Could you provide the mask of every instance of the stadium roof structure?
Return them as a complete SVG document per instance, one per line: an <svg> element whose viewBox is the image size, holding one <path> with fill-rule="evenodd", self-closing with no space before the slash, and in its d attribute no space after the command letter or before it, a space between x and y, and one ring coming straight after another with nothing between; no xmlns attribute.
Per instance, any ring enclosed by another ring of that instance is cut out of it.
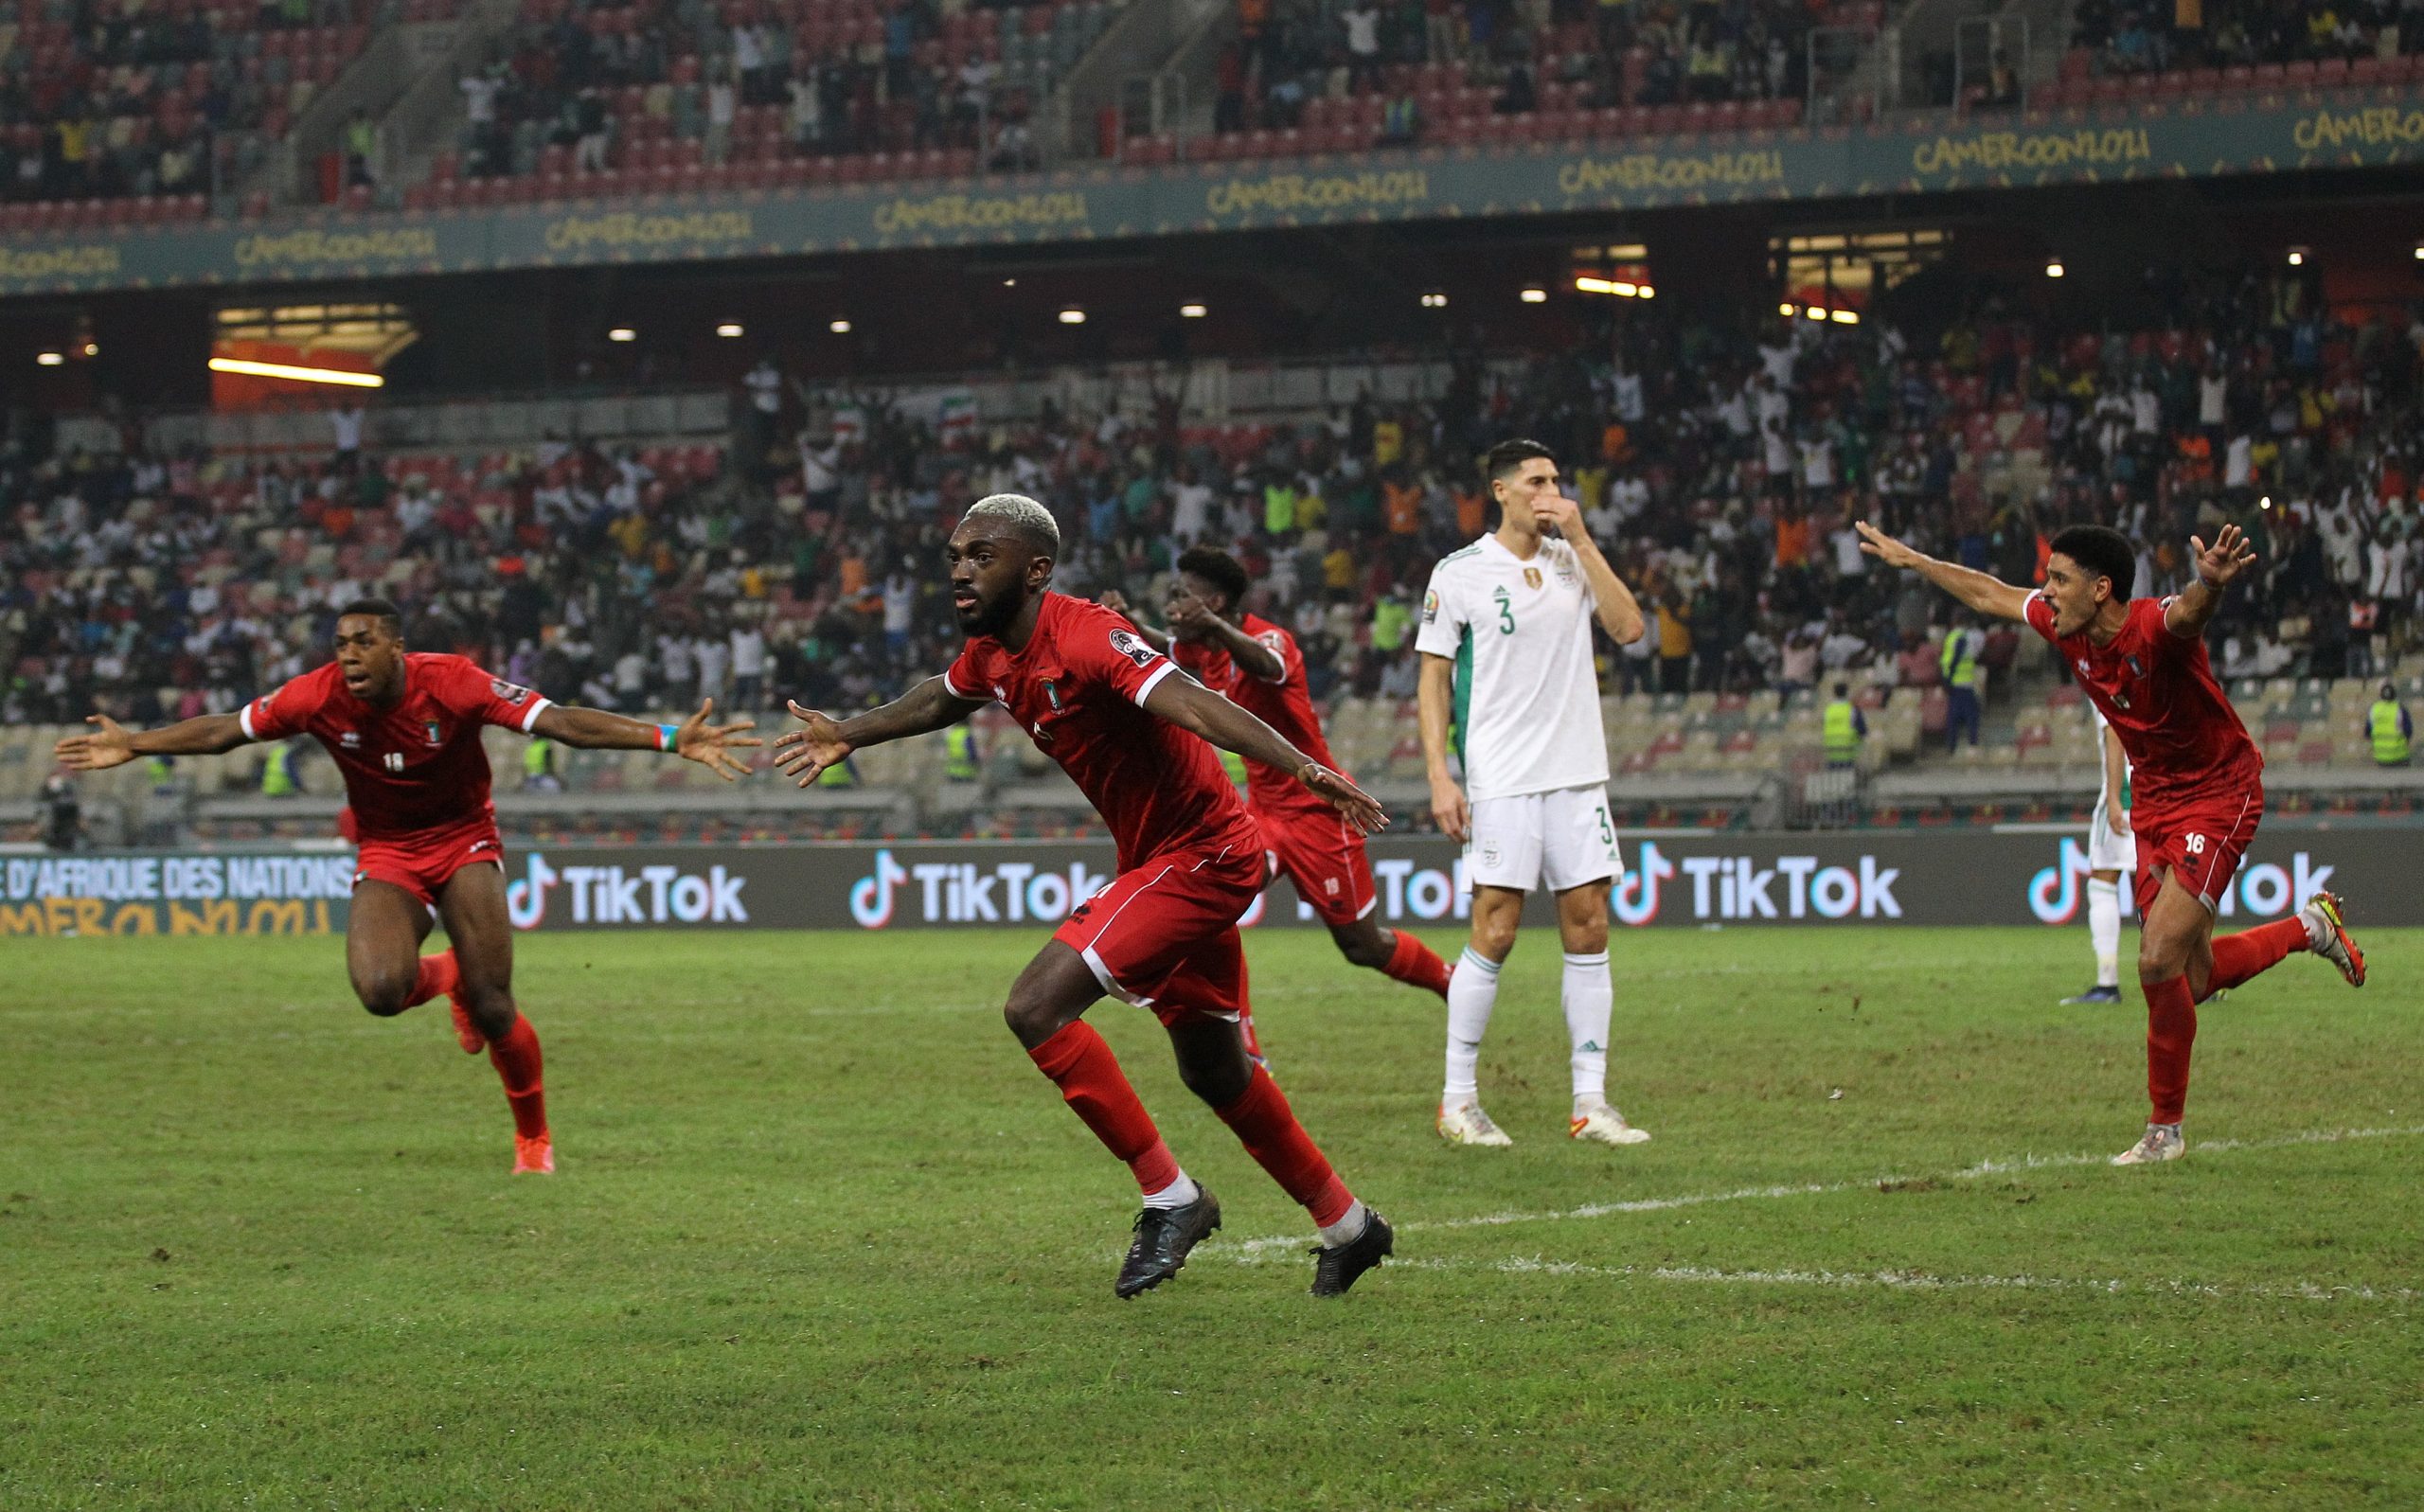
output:
<svg viewBox="0 0 2424 1512"><path fill-rule="evenodd" d="M2273 92L2077 107L1986 123L1932 116L1907 124L1527 144L1496 150L1435 148L1294 160L1107 167L1032 175L617 199L26 234L0 240L0 297L194 286L241 286L521 269L730 259L904 248L1048 243L1357 222L1540 215L2392 166L2424 161L2424 87Z"/></svg>

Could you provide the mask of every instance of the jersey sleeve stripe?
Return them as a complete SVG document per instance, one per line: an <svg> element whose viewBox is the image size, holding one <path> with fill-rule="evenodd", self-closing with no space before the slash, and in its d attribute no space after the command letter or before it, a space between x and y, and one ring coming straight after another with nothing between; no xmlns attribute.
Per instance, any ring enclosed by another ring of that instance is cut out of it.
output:
<svg viewBox="0 0 2424 1512"><path fill-rule="evenodd" d="M941 675L949 692L961 699L973 702L987 702L984 695L961 689L952 678L950 669L946 668Z"/></svg>
<svg viewBox="0 0 2424 1512"><path fill-rule="evenodd" d="M1132 696L1132 701L1138 706L1143 708L1149 696L1160 682L1177 670L1176 663L1165 660L1162 666L1150 675L1138 687Z"/></svg>
<svg viewBox="0 0 2424 1512"><path fill-rule="evenodd" d="M260 738L255 729L253 716L253 701L247 701L241 709L239 715L240 728L247 740L258 740Z"/></svg>
<svg viewBox="0 0 2424 1512"><path fill-rule="evenodd" d="M520 725L520 732L527 735L531 733L540 715L552 705L551 701L534 695L531 707Z"/></svg>

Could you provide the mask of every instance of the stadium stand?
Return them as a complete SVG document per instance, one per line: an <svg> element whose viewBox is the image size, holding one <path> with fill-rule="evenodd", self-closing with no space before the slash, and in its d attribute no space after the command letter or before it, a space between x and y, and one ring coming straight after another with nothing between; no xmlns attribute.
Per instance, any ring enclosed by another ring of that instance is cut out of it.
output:
<svg viewBox="0 0 2424 1512"><path fill-rule="evenodd" d="M1594 528L1654 617L1637 648L1608 648L1606 723L1620 774L1651 802L1738 803L1813 742L1824 685L1851 681L1870 717L1865 770L1934 763L1991 776L2094 769L2082 715L2036 644L2003 630L1985 644L1992 711L1984 740L1939 757L1946 697L1935 685L1946 602L1915 580L1869 573L1848 525L1862 515L2011 581L2034 580L2050 533L2076 518L2113 520L2145 543L2139 592L2177 582L2186 538L2234 518L2254 535L2261 564L2215 626L2212 649L2275 768L2364 769L2352 710L2368 677L2393 672L2419 630L2413 439L2424 328L2335 322L2295 269L2255 268L2148 290L2146 330L2041 329L1989 304L1921 342L1883 323L1698 321L1645 308L1604 347L1441 364L1430 400L1352 402L1250 421L1193 419L1157 390L1086 410L948 424L866 396L800 392L774 432L744 431L738 450L694 440L450 450L431 443L372 454L174 452L0 457L0 723L57 727L98 706L141 723L227 706L318 660L332 605L375 590L410 606L419 646L459 649L552 697L625 709L867 704L947 661L957 642L934 565L956 499L1010 489L1046 499L1066 529L1059 586L1087 596L1116 586L1144 604L1177 548L1206 540L1238 552L1258 583L1259 610L1294 629L1346 765L1399 792L1420 786L1409 626L1429 563L1485 525L1484 497L1464 462L1488 436L1530 433L1557 447ZM584 755L561 774L580 792L688 788L704 774ZM939 745L871 753L866 788L937 787ZM46 734L15 739L0 766L0 801L23 801L45 773ZM1042 779L1011 759L1003 782Z"/></svg>
<svg viewBox="0 0 2424 1512"><path fill-rule="evenodd" d="M1034 104L1102 32L1112 9L1100 1L984 8L879 7L873 0L748 0L713 7L630 6L586 9L550 0L522 7L507 58L462 80L467 109L460 152L440 155L428 182L405 189L408 207L439 207L697 188L768 188L875 179L943 177L1040 165L1026 121Z"/></svg>
<svg viewBox="0 0 2424 1512"><path fill-rule="evenodd" d="M0 232L40 232L190 222L208 214L210 194L258 166L312 100L362 51L373 27L345 5L291 0L261 6L212 6L181 0L155 7L126 0L70 6L62 0L34 0L0 30ZM390 1L377 23L437 20L452 12L452 0Z"/></svg>
<svg viewBox="0 0 2424 1512"><path fill-rule="evenodd" d="M2054 108L2200 98L2230 92L2358 88L2410 84L2417 78L2424 37L2398 6L2353 0L2346 4L2284 5L2250 0L2221 0L2201 9L2202 27L2174 27L2172 8L2103 0L2087 0L2076 8L2070 46L2060 60L2059 78L2031 93L2031 104Z"/></svg>

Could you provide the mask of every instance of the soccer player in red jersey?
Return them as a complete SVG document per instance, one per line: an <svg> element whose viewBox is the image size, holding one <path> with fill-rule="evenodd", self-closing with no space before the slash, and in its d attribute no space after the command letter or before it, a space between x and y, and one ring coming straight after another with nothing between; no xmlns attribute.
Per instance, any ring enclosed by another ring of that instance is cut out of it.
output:
<svg viewBox="0 0 2424 1512"><path fill-rule="evenodd" d="M1223 551L1198 546L1180 555L1166 606L1167 633L1138 621L1120 594L1105 594L1103 605L1130 617L1140 636L1209 688L1251 712L1317 762L1337 771L1312 703L1301 650L1287 630L1251 614L1239 613L1249 582L1244 567ZM1247 796L1273 861L1324 922L1347 961L1445 997L1450 969L1412 933L1384 929L1371 916L1378 901L1363 838L1328 805L1283 770L1249 761Z"/></svg>
<svg viewBox="0 0 2424 1512"><path fill-rule="evenodd" d="M2126 536L2102 525L2067 526L2051 541L2044 588L2034 593L1955 564L1931 559L1860 521L1864 551L1896 567L1913 569L1977 612L2023 622L2056 646L2122 743L2132 772L2136 907L2141 919L2140 980L2148 1008L2148 1058L2151 1112L2145 1135L2112 1163L2134 1165L2176 1159L2185 1151L2181 1130L2199 1003L2255 977L2298 949L2323 955L2355 987L2365 981L2365 960L2343 925L2341 898L2321 891L2290 917L2215 939L2215 914L2251 842L2263 810L2262 758L2212 674L2201 636L2229 585L2255 560L2236 525L2224 524L2211 546L2190 538L2197 580L2178 596L2159 600L2125 597L2135 572L2135 552Z"/></svg>
<svg viewBox="0 0 2424 1512"><path fill-rule="evenodd" d="M668 750L707 765L728 780L748 771L731 750L759 745L746 720L722 727L707 724L707 705L678 726L650 724L601 711L567 708L494 677L461 656L406 651L398 607L373 598L346 606L335 623L335 659L228 714L202 716L152 731L130 732L103 715L89 718L96 731L60 742L58 758L71 770L100 771L140 756L219 754L244 744L308 734L320 740L343 774L359 847L348 929L348 964L354 990L365 1010L385 1018L443 993L451 1000L457 1040L468 1054L486 1050L504 1085L516 1128L514 1173L552 1173L555 1162L544 1101L541 1044L511 991L512 934L482 728L493 724L579 747ZM446 926L450 949L420 956L434 911Z"/></svg>
<svg viewBox="0 0 2424 1512"><path fill-rule="evenodd" d="M1269 1071L1252 1058L1239 1024L1248 1006L1246 965L1236 923L1268 881L1262 837L1207 740L1293 776L1365 833L1385 822L1377 802L1236 704L1197 685L1110 609L1047 590L1060 542L1051 512L1025 496L995 493L971 506L947 544L953 607L969 642L952 667L889 704L842 720L792 704L804 726L776 740L777 765L806 784L858 748L954 724L997 701L1072 777L1106 821L1118 845L1118 875L1073 912L1013 984L1004 1013L1009 1028L1080 1119L1132 1172L1144 1200L1114 1291L1128 1298L1176 1274L1192 1247L1221 1224L1218 1200L1180 1167L1110 1049L1081 1015L1105 994L1152 1009L1169 1035L1183 1082L1213 1110L1320 1230L1312 1293L1339 1295L1393 1250L1390 1226L1351 1194L1300 1124Z"/></svg>

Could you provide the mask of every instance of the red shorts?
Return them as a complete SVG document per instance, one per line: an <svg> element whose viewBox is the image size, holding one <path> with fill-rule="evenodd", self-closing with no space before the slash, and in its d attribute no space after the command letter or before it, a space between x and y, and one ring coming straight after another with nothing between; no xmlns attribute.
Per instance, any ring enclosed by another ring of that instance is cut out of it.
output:
<svg viewBox="0 0 2424 1512"><path fill-rule="evenodd" d="M1336 810L1326 808L1320 813L1288 812L1257 816L1274 868L1289 877L1301 899L1331 929L1350 925L1372 912L1377 901L1372 874L1363 840Z"/></svg>
<svg viewBox="0 0 2424 1512"><path fill-rule="evenodd" d="M502 842L492 818L476 824L394 839L366 838L360 841L353 883L374 881L400 886L426 905L434 905L441 890L457 872L473 863L488 863L504 868Z"/></svg>
<svg viewBox="0 0 2424 1512"><path fill-rule="evenodd" d="M2177 806L2158 812L2141 806L2131 811L2137 860L2133 892L2138 916L2144 920L2158 893L2166 869L2211 912L2216 912L2241 863L2263 814L2264 801L2261 788L2252 783L2241 797Z"/></svg>
<svg viewBox="0 0 2424 1512"><path fill-rule="evenodd" d="M1251 906L1267 879L1265 857L1247 845L1212 851L1167 851L1118 876L1102 891L1077 908L1053 935L1082 954L1106 994L1152 1010L1166 1026L1201 1016L1237 1022L1248 1004L1246 968L1236 920Z"/></svg>

